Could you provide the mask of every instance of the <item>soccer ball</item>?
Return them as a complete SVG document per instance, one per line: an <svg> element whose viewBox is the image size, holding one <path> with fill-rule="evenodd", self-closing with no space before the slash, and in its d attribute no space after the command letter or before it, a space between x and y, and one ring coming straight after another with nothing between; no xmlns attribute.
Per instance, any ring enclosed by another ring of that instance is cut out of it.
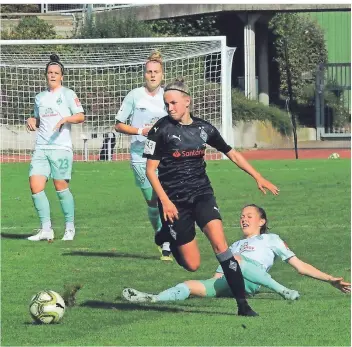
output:
<svg viewBox="0 0 352 347"><path fill-rule="evenodd" d="M65 304L63 298L59 294L54 291L49 290L45 290L39 292L35 295L31 299L29 307L29 311L34 321L47 324L59 322L63 316L65 311Z"/></svg>
<svg viewBox="0 0 352 347"><path fill-rule="evenodd" d="M332 159L338 159L340 157L338 153L334 152L336 153L333 153L327 158Z"/></svg>

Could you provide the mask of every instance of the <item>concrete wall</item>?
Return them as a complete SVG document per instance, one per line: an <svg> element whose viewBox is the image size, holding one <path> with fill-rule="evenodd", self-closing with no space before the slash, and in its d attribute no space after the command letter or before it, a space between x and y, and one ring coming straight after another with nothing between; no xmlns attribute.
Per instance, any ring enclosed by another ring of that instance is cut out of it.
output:
<svg viewBox="0 0 352 347"><path fill-rule="evenodd" d="M292 147L293 141L292 137L285 137L281 135L273 128L269 122L265 123L259 122L240 122L233 128L234 140L234 148L283 148ZM23 126L0 126L0 135L1 141L0 148L3 150L13 149L22 150L31 150L34 148L35 136L34 132L28 133ZM82 131L82 126L72 126L72 135L73 145L76 150L83 150L84 146L84 142L82 138L83 133L88 139L87 143L90 150L98 150L102 147L103 141L103 134L98 134L97 138L92 139L92 131L86 128ZM316 132L315 128L302 128L298 130L298 141L309 141L316 140ZM127 152L130 140L128 136L122 135L115 133L117 141L115 148L124 148L123 152Z"/></svg>

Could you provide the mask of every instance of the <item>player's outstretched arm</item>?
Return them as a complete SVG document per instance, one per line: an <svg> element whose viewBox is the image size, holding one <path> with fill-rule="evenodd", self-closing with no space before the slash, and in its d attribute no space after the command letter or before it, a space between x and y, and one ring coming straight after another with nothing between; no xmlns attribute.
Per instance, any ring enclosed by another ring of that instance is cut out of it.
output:
<svg viewBox="0 0 352 347"><path fill-rule="evenodd" d="M261 190L265 195L266 193L266 189L268 189L272 194L277 195L279 194L279 188L274 185L269 181L262 177L260 173L255 170L248 161L244 158L242 154L233 149L230 150L230 151L226 153L226 156L233 162L241 169L248 173L250 175L256 180L259 190Z"/></svg>
<svg viewBox="0 0 352 347"><path fill-rule="evenodd" d="M330 283L334 287L344 293L351 293L351 283L344 281L342 277L335 277L325 273L321 271L313 266L309 264L304 262L295 256L288 260L289 264L296 269L296 271L302 275L308 276L316 279Z"/></svg>

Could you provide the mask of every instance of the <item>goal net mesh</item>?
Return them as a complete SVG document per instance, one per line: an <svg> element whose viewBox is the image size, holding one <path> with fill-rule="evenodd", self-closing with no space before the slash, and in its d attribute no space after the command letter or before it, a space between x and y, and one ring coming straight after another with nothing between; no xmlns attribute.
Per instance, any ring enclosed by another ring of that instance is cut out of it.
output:
<svg viewBox="0 0 352 347"><path fill-rule="evenodd" d="M86 119L84 123L72 126L72 136L74 155L74 160L79 161L85 160L89 161L104 160L101 155L105 145L109 142L109 150L112 155L108 160L125 160L129 158L130 137L114 132L115 117L124 98L131 89L142 86L145 62L150 54L156 50L161 53L164 64L165 85L177 77L183 77L190 88L193 99L192 111L194 115L209 121L221 131L223 126L222 115L224 104L224 91L222 69L222 43L221 39L207 40L183 41L180 37L180 41L164 42L156 42L146 39L136 42L125 41L122 39L118 42L106 42L102 40L98 43L81 42L87 40L74 40L69 44L60 44L48 41L43 44L6 44L6 40L1 43L0 61L1 66L1 149L2 161L29 161L35 144L35 132L28 133L25 126L27 118L32 115L35 95L46 88L45 68L51 54L57 53L65 67L65 72L63 85L75 91L79 98L85 111ZM221 159L219 155L207 150L212 159Z"/></svg>

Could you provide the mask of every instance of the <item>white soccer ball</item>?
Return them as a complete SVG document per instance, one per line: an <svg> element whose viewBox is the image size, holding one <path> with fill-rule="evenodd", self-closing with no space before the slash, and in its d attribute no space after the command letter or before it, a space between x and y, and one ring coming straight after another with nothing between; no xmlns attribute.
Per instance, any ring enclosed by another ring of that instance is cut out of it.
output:
<svg viewBox="0 0 352 347"><path fill-rule="evenodd" d="M333 153L327 158L332 159L337 159L341 156L339 154L335 152L336 153Z"/></svg>
<svg viewBox="0 0 352 347"><path fill-rule="evenodd" d="M30 302L29 309L31 315L34 321L47 324L59 322L63 316L65 311L65 304L63 298L59 294L54 291L50 290L45 290L39 292L33 296Z"/></svg>

